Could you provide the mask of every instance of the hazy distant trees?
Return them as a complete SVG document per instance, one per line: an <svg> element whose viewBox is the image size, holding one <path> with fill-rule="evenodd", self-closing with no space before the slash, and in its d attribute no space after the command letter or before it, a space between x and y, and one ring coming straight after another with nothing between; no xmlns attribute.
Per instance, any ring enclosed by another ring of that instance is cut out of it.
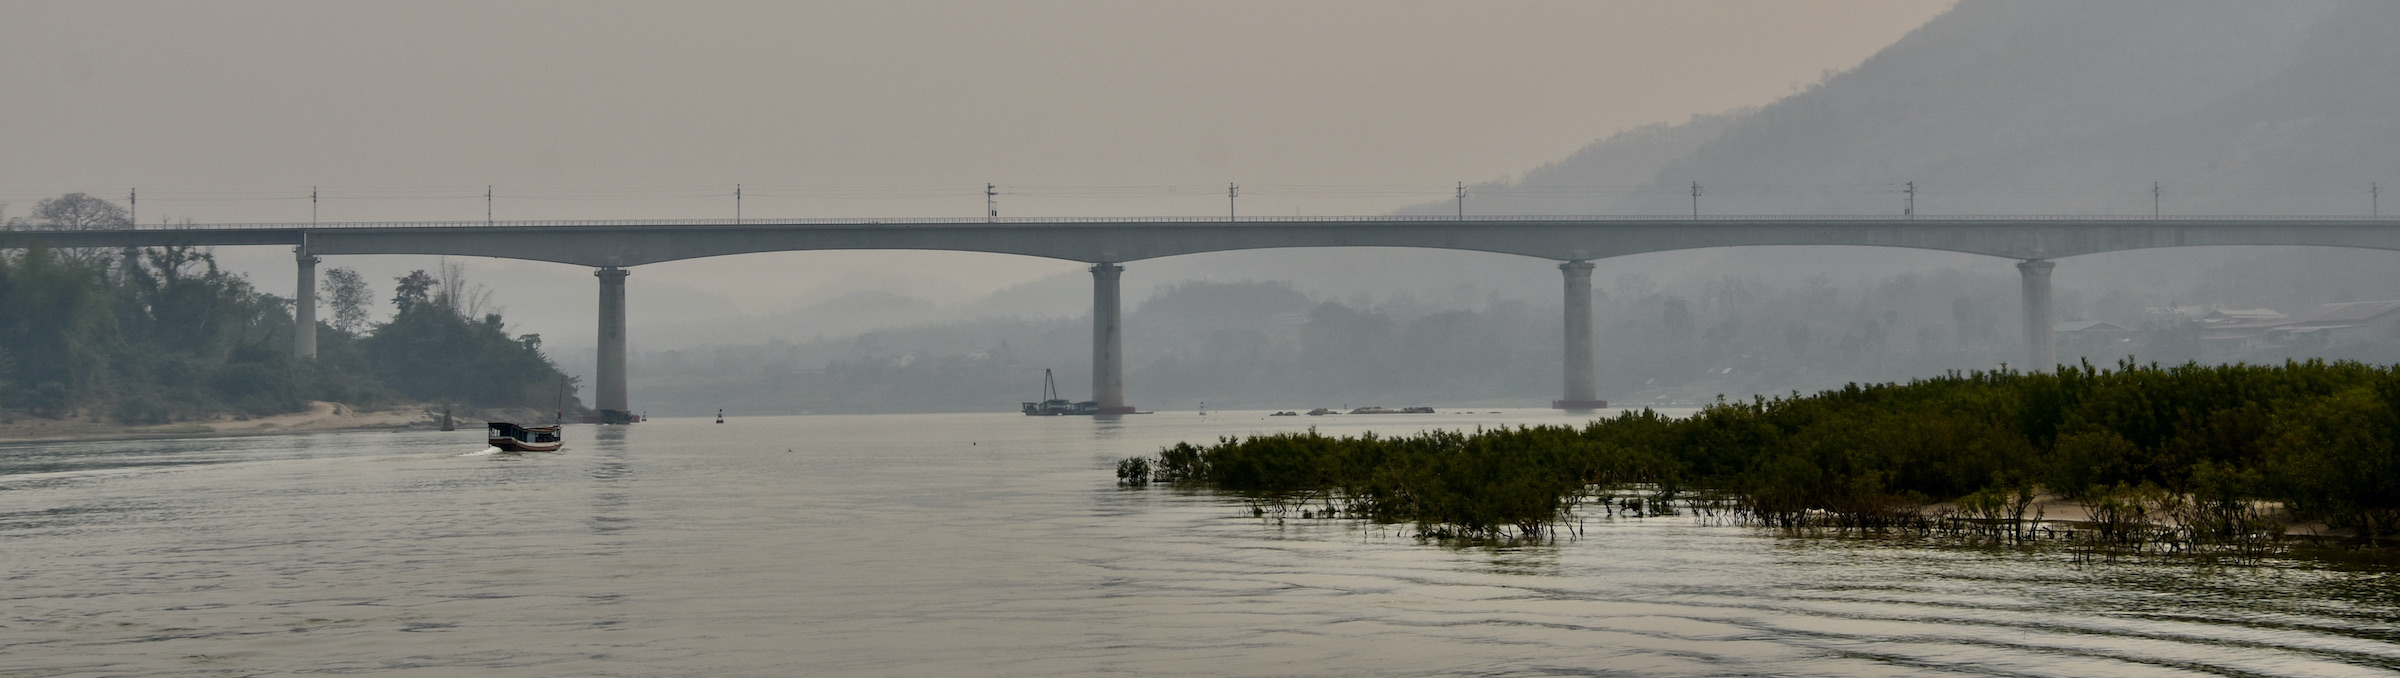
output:
<svg viewBox="0 0 2400 678"><path fill-rule="evenodd" d="M1138 405L1156 407L1223 406L1285 409L1343 405L1456 405L1472 403L1547 402L1561 386L1561 326L1558 307L1497 300L1480 309L1442 308L1402 298L1380 302L1316 300L1281 282L1192 282L1168 288L1130 310L1126 323L1127 376ZM2022 353L2013 333L1991 329L2014 324L2014 277L1942 271L1850 287L1823 281L1793 286L1737 275L1668 288L1635 280L1595 295L1597 367L1605 398L1704 402L1718 395L1832 388L1852 380L1891 379L1995 366ZM1055 369L1069 396L1080 397L1089 364L1089 318L987 319L881 330L852 338L795 344L698 348L635 356L634 384L654 411L706 411L725 405L791 412L943 411L1003 408L1034 397L1043 368Z"/></svg>
<svg viewBox="0 0 2400 678"><path fill-rule="evenodd" d="M446 258L438 264L434 289L436 301L447 307L451 312L462 317L475 318L500 310L492 304L493 292L480 283L471 282L466 276L463 263L450 261Z"/></svg>
<svg viewBox="0 0 2400 678"><path fill-rule="evenodd" d="M355 334L365 329L370 317L369 306L373 303L369 287L358 272L348 268L336 267L325 270L321 284L322 298L331 310L329 325L337 331L350 334Z"/></svg>
<svg viewBox="0 0 2400 678"><path fill-rule="evenodd" d="M131 228L130 209L83 193L69 193L39 201L30 216L7 221L6 227L45 230L95 230ZM77 261L100 262L109 252L98 248L63 248L54 250L54 255ZM136 263L128 256L120 272L128 275Z"/></svg>
<svg viewBox="0 0 2400 678"><path fill-rule="evenodd" d="M420 269L396 278L395 294L391 301L398 313L407 313L422 305L431 301L433 291L438 285L438 281L428 273Z"/></svg>
<svg viewBox="0 0 2400 678"><path fill-rule="evenodd" d="M1478 309L1438 306L1401 297L1379 300L1317 300L1281 282L1193 282L1167 288L1131 308L1125 321L1127 382L1136 406L1300 409L1348 404L1463 406L1548 402L1561 388L1561 315L1557 305L1495 300ZM1628 278L1594 291L1596 363L1602 397L1622 405L1708 402L1716 397L1838 388L1849 382L1894 381L2022 363L2021 306L2015 270L1941 269L1843 285L1824 279L1787 282L1740 274L1666 284ZM702 347L634 355L633 386L651 411L704 413L723 406L778 412L954 411L1004 408L1034 397L1043 368L1054 369L1068 396L1081 398L1089 378L1089 318L984 318L886 329L846 338L759 345ZM2072 291L2060 293L2060 320L2082 320L2087 309L2111 308L2109 321L2135 330L2124 340L2058 343L2062 362L2108 365L2129 357L2175 365L2188 360L2268 363L2309 356L2400 363L2400 342L2257 350L2231 355L2201 342L2198 324L2170 314L2148 314L2138 298L2086 304ZM2305 293L2318 296L2353 287L2338 285Z"/></svg>
<svg viewBox="0 0 2400 678"><path fill-rule="evenodd" d="M131 228L132 224L128 208L82 193L70 193L39 201L24 225L31 228L58 230L90 230Z"/></svg>

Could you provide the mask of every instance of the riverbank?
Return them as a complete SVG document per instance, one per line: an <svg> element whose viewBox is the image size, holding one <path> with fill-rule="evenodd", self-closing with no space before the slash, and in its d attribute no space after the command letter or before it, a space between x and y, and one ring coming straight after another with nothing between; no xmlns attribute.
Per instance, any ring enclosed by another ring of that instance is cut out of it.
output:
<svg viewBox="0 0 2400 678"><path fill-rule="evenodd" d="M439 407L420 403L366 411L341 403L313 401L305 411L265 416L222 414L206 419L154 425L128 425L78 416L50 419L18 414L0 417L0 442L35 442L245 436L355 430L438 429ZM482 421L453 413L460 427L474 427Z"/></svg>
<svg viewBox="0 0 2400 678"><path fill-rule="evenodd" d="M2113 518L2104 508L2091 503L2050 494L2033 497L2022 519L2027 529L2045 529L2055 532L2101 526ZM2284 540L2316 543L2343 542L2360 539L2364 536L2358 529L2334 526L2323 520L2300 520L2280 504L2261 504L2253 508L2263 532L2269 532ZM1914 514L1940 519L1990 523L2005 523L2010 518L1976 517L1974 507L1963 506L1956 502L1937 502L1915 507ZM2128 516L2150 527L2164 529L2189 528L2184 519L2168 509L2147 506L2138 516ZM2178 498L2189 504L2193 497Z"/></svg>

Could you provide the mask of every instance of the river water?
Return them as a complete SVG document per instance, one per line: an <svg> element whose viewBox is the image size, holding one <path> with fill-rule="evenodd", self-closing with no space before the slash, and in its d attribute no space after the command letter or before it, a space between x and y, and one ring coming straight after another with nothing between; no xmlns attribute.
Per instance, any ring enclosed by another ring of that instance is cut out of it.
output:
<svg viewBox="0 0 2400 678"><path fill-rule="evenodd" d="M1328 434L1566 422L1566 414L1516 410L1500 414L1269 418L1259 413L1162 413L1114 421L993 414L666 419L629 427L570 426L563 453L479 456L481 431L329 434L159 441L0 445L0 676L459 674L508 676L805 675L1749 675L2400 676L2400 576L2389 570L2290 560L2252 568L2214 568L2187 562L2078 563L2065 554L1798 537L1676 516L1586 521L1580 539L1523 548L1448 547L1341 520L1264 523L1227 498L1169 488L1118 489L1113 462L1178 441L1317 426Z"/></svg>

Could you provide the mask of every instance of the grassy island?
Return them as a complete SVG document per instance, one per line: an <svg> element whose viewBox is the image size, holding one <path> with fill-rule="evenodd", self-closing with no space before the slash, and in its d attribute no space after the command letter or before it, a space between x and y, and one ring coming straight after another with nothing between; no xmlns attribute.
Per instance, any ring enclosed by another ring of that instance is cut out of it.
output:
<svg viewBox="0 0 2400 678"><path fill-rule="evenodd" d="M2357 363L2309 361L2282 365L2065 367L2051 373L1976 372L1895 384L1858 385L1807 395L1716 403L1685 419L1636 410L1580 427L1552 426L1395 436L1328 437L1311 432L1222 439L1212 445L1179 444L1119 465L1125 483L1196 483L1253 498L1258 509L1416 525L1422 537L1541 538L1555 533L1585 501L1679 503L1766 525L1915 530L1976 528L2012 535L2051 529L2026 515L2043 500L2073 502L2085 515L2070 527L2087 539L2221 546L2279 538L2290 521L2320 521L2339 532L2377 541L2400 528L2400 370Z"/></svg>

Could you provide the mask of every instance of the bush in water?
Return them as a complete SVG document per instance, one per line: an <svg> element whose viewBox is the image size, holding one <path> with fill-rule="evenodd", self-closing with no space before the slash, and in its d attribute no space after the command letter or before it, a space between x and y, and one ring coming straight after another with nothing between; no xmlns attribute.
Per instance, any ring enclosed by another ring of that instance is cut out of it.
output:
<svg viewBox="0 0 2400 678"><path fill-rule="evenodd" d="M1204 482L1270 507L1322 501L1336 515L1416 525L1424 536L1540 538L1552 534L1584 497L1645 488L1671 499L1682 487L1708 488L1712 503L1759 523L1872 529L1925 524L1922 506L1955 501L1965 516L2020 527L2033 496L2048 493L2085 503L2105 540L2135 540L2164 519L2193 541L2238 541L2277 528L2260 502L2278 502L2296 517L2356 528L2371 542L2400 529L2400 372L2359 363L2310 361L2280 365L2067 367L2049 373L1975 372L1897 384L1855 385L1804 396L1717 403L1677 420L1649 411L1628 412L1581 427L1552 426L1385 437L1328 437L1313 432L1224 439L1206 447L1179 442L1157 456L1158 480Z"/></svg>

